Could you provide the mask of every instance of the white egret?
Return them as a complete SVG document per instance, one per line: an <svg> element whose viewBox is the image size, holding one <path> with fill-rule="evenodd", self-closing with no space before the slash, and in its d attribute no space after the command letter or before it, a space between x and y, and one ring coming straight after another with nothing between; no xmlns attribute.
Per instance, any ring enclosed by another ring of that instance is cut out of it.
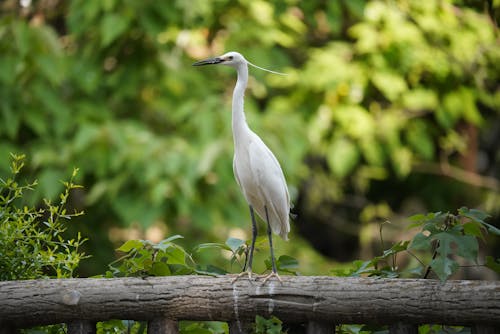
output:
<svg viewBox="0 0 500 334"><path fill-rule="evenodd" d="M221 56L200 61L193 64L194 66L211 65L225 65L235 68L237 72L237 81L233 92L232 107L232 127L234 146L233 171L237 182L249 206L252 225L252 238L246 268L250 280L252 276L252 266L253 254L257 232L257 225L255 219L254 210L267 224L267 232L269 241L272 265L272 273L265 277L264 282L272 277L276 277L281 281L277 271L273 248L271 231L287 240L290 229L289 221L290 203L288 190L285 178L279 163L275 156L259 137L248 126L244 112L244 94L248 80L248 65L273 73L282 74L256 66L245 59L239 52L229 52ZM244 271L237 278L246 273Z"/></svg>

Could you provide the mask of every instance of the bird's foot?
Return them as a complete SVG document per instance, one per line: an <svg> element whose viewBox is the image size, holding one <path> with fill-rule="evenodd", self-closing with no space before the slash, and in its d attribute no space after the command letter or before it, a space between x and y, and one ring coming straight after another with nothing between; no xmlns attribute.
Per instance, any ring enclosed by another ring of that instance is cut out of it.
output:
<svg viewBox="0 0 500 334"><path fill-rule="evenodd" d="M281 278L277 272L273 271L270 274L264 277L262 284L264 284L270 279L274 277L278 279L281 282L279 283L283 283L282 279Z"/></svg>
<svg viewBox="0 0 500 334"><path fill-rule="evenodd" d="M251 270L246 270L248 271L244 271L236 275L236 276L231 282L231 284L233 284L240 278L246 275L248 275L248 280L251 281L252 279L252 274L253 274Z"/></svg>

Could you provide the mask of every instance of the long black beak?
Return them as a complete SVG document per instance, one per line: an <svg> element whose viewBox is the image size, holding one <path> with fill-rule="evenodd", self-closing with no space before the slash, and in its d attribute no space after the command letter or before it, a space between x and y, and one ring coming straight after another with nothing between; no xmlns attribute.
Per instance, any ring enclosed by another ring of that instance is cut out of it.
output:
<svg viewBox="0 0 500 334"><path fill-rule="evenodd" d="M192 66L200 66L207 65L218 64L224 61L223 60L223 59L219 57L215 57L217 58L211 58L193 63Z"/></svg>

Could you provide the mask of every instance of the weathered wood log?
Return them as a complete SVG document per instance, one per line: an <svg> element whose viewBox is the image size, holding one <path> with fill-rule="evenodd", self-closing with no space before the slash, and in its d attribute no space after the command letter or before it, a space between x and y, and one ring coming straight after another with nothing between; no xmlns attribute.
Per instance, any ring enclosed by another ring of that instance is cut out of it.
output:
<svg viewBox="0 0 500 334"><path fill-rule="evenodd" d="M111 319L151 320L161 318L176 320L208 320L249 322L258 314L264 316L275 315L286 323L305 323L311 321L338 323L392 324L403 320L407 324L432 323L450 325L465 325L480 324L492 326L500 326L500 281L448 281L444 283L434 280L401 279L342 278L305 276L299 277L283 276L283 283L273 280L263 284L258 281L239 280L232 284L232 277L182 276L167 277L95 279L33 280L0 282L0 322L20 327L66 322L77 320L100 321Z"/></svg>

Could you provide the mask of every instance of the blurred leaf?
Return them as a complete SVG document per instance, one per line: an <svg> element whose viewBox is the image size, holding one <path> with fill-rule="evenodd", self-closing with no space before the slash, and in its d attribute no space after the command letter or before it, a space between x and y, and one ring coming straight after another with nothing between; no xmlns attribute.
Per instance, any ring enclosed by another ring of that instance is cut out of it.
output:
<svg viewBox="0 0 500 334"><path fill-rule="evenodd" d="M469 218L473 221L478 222L482 224L484 224L486 219L490 218L491 216L484 212L480 210L474 209L469 209L466 207L461 207L458 211L460 215Z"/></svg>
<svg viewBox="0 0 500 334"><path fill-rule="evenodd" d="M5 127L4 130L11 139L15 139L19 129L20 123L21 125L20 113L12 109L12 107L4 102L1 109L1 115L5 123L4 122Z"/></svg>
<svg viewBox="0 0 500 334"><path fill-rule="evenodd" d="M485 226L489 233L491 233L495 235L500 236L500 229L490 224L483 222L482 224Z"/></svg>
<svg viewBox="0 0 500 334"><path fill-rule="evenodd" d="M197 252L206 249L213 248L231 251L233 250L228 246L226 244L218 243L203 243L198 245L192 250L195 252Z"/></svg>
<svg viewBox="0 0 500 334"><path fill-rule="evenodd" d="M299 262L298 264L298 260L290 256L286 255L281 255L278 259L277 263L280 265L277 267L284 269L294 269L298 268Z"/></svg>
<svg viewBox="0 0 500 334"><path fill-rule="evenodd" d="M19 58L9 55L4 55L2 58L2 62L0 62L0 81L7 86L13 84L16 79L16 68L18 71L20 67Z"/></svg>
<svg viewBox="0 0 500 334"><path fill-rule="evenodd" d="M374 84L385 96L388 100L393 101L408 89L406 82L401 76L396 73L388 71L376 71L371 77L371 79Z"/></svg>
<svg viewBox="0 0 500 334"><path fill-rule="evenodd" d="M359 160L359 153L357 149L355 144L351 141L343 138L339 138L332 143L327 153L327 157L328 163L330 167L335 175L341 178L347 176L357 164Z"/></svg>
<svg viewBox="0 0 500 334"><path fill-rule="evenodd" d="M431 90L427 89L420 88L406 91L402 97L404 106L412 111L433 110L438 106L438 99L435 92Z"/></svg>
<svg viewBox="0 0 500 334"><path fill-rule="evenodd" d="M12 28L14 35L14 41L17 47L17 50L21 58L27 55L30 48L31 38L29 28L24 21L16 21L12 24Z"/></svg>
<svg viewBox="0 0 500 334"><path fill-rule="evenodd" d="M122 34L124 33L127 28L129 24L129 20L125 16L113 13L105 15L101 22L100 28L102 36L102 40L101 43L102 47L106 47L116 39Z"/></svg>
<svg viewBox="0 0 500 334"><path fill-rule="evenodd" d="M496 259L492 256L487 256L485 257L486 263L485 262L486 267L487 267L494 271L498 274L500 274L500 259Z"/></svg>
<svg viewBox="0 0 500 334"><path fill-rule="evenodd" d="M412 149L422 156L425 160L432 160L435 154L435 146L433 141L428 131L424 122L417 121L410 123L407 132L408 143L412 146Z"/></svg>

